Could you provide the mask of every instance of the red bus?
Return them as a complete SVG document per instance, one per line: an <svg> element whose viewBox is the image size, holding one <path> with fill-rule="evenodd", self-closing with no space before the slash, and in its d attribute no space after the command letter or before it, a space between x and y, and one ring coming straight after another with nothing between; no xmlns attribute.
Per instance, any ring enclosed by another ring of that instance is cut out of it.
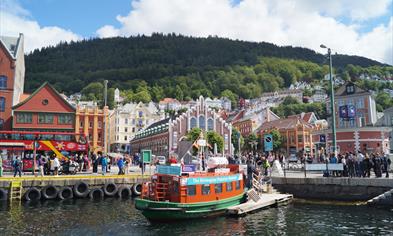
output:
<svg viewBox="0 0 393 236"><path fill-rule="evenodd" d="M60 159L66 158L68 156L76 154L81 154L88 155L89 147L86 137L81 134L62 132L46 132L24 131L0 131L0 156L3 163L3 168L5 171L12 170L12 162L16 156L20 156L23 164L23 171L31 171L33 167L33 163L34 143L36 143L36 153L43 155L51 155L55 154Z"/></svg>

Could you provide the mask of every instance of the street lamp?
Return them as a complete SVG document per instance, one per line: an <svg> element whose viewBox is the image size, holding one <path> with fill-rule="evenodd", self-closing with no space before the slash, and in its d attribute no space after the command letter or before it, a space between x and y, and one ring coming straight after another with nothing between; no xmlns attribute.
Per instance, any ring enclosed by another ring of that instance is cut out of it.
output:
<svg viewBox="0 0 393 236"><path fill-rule="evenodd" d="M331 96L330 97L332 120L332 130L333 140L332 146L333 144L333 150L334 156L337 156L336 149L336 124L335 111L334 92L334 87L332 73L332 64L331 49L322 44L321 43L320 47L325 49L327 48L328 49L329 65L329 69L330 87L330 92Z"/></svg>

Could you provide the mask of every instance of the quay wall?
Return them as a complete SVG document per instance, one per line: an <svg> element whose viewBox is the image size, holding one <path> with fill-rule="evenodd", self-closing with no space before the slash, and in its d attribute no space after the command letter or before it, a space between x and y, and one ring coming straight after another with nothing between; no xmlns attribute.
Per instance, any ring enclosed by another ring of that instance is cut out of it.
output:
<svg viewBox="0 0 393 236"><path fill-rule="evenodd" d="M393 189L393 179L385 179L381 178L377 179L359 178L296 178L272 177L272 184L279 192L292 194L296 198L322 200L347 201L367 201L389 190Z"/></svg>

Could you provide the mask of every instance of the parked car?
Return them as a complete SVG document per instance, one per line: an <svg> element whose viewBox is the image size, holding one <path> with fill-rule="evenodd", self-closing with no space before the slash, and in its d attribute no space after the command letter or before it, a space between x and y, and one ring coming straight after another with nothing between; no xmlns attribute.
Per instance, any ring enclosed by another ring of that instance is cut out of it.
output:
<svg viewBox="0 0 393 236"><path fill-rule="evenodd" d="M167 164L166 163L166 157L164 156L157 156L157 160L158 164L163 165Z"/></svg>
<svg viewBox="0 0 393 236"><path fill-rule="evenodd" d="M290 154L289 159L288 157L288 162L291 163L292 162L293 163L297 163L298 161L298 156L297 158L296 154Z"/></svg>

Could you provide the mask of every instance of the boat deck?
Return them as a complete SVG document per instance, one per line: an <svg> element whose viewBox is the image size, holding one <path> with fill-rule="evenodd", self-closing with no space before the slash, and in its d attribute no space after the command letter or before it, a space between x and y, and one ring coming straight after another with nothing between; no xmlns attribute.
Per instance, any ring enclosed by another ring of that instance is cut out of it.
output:
<svg viewBox="0 0 393 236"><path fill-rule="evenodd" d="M251 198L246 202L242 204L234 206L228 208L226 214L232 216L241 216L254 211L265 208L278 205L287 203L293 199L293 195L289 194L267 193L260 195L260 198L256 201L255 201Z"/></svg>

